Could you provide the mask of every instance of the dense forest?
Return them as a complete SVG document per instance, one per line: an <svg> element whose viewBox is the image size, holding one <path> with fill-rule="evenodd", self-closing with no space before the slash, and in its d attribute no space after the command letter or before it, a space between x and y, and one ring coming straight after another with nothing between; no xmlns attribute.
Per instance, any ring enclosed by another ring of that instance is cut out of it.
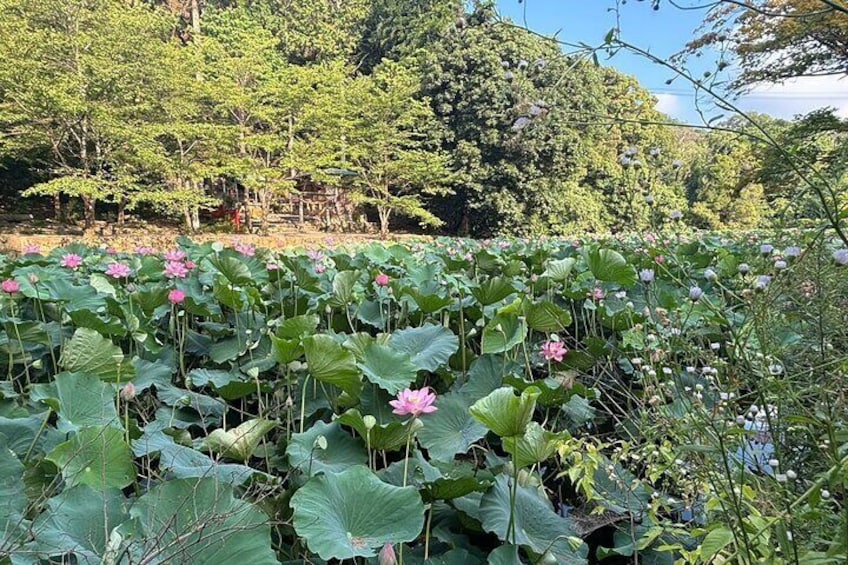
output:
<svg viewBox="0 0 848 565"><path fill-rule="evenodd" d="M797 193L800 172L785 155L801 157L833 186L844 186L848 154L845 122L826 109L789 122L756 115L754 123L714 121L711 128L684 128L656 110L656 99L633 79L586 57L564 55L558 44L499 18L492 2L447 0L0 0L0 206L5 214L31 208L35 197L60 221L78 221L91 228L97 219L122 223L128 214L173 219L196 231L203 212L218 207L232 190L261 208L259 230L279 200L308 186L340 186L379 228L424 226L447 234L561 234L643 228L680 210L693 225L708 228L754 228L779 216L815 216L820 202Z"/></svg>

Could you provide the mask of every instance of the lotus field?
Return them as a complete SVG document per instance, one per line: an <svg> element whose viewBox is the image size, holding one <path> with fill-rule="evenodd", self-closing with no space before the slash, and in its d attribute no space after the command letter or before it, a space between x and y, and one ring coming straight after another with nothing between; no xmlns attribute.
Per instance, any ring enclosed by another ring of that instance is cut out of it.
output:
<svg viewBox="0 0 848 565"><path fill-rule="evenodd" d="M837 563L846 550L845 488L848 463L845 390L848 252L815 234L701 234L695 239L670 230L664 235L575 241L551 240L433 241L275 252L244 245L182 243L178 249L131 252L70 245L44 254L34 247L0 260L0 564L140 564L407 563L471 564L562 563Z"/></svg>

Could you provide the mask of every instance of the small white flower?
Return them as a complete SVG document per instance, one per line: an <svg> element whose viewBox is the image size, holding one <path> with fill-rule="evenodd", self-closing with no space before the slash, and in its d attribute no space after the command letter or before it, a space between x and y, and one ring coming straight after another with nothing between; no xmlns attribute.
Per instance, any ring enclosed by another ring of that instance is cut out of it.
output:
<svg viewBox="0 0 848 565"><path fill-rule="evenodd" d="M793 480L797 479L797 475L795 471L790 469L786 471L786 475L787 479L792 480Z"/></svg>
<svg viewBox="0 0 848 565"><path fill-rule="evenodd" d="M831 494L828 490L824 489L822 489L820 493L821 498L825 500L827 500L830 498Z"/></svg>
<svg viewBox="0 0 848 565"><path fill-rule="evenodd" d="M746 421L745 417L742 415L740 415L736 417L736 421L737 425L742 426L744 426Z"/></svg>
<svg viewBox="0 0 848 565"><path fill-rule="evenodd" d="M779 483L785 483L787 480L787 475L785 474L777 474L776 473L775 478Z"/></svg>
<svg viewBox="0 0 848 565"><path fill-rule="evenodd" d="M771 458L773 459L769 459L768 463L771 467L775 468L779 467L779 461L775 458Z"/></svg>
<svg viewBox="0 0 848 565"><path fill-rule="evenodd" d="M709 268L707 268L704 272L704 278L708 280L713 280L717 278L717 274L713 269Z"/></svg>

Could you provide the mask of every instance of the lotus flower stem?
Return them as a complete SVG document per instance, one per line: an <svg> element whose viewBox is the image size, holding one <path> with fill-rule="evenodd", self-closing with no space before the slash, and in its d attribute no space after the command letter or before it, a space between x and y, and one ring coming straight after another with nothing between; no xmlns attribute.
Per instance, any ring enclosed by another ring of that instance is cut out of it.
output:
<svg viewBox="0 0 848 565"><path fill-rule="evenodd" d="M307 388L308 381L310 376L307 374L304 379L303 386L301 393L300 422L299 420L299 432L303 433L304 431L305 411Z"/></svg>

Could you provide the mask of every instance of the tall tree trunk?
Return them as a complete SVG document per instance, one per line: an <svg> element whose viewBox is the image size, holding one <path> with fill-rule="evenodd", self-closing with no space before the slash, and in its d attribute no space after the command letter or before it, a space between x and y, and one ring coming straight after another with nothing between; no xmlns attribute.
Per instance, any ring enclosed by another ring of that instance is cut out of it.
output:
<svg viewBox="0 0 848 565"><path fill-rule="evenodd" d="M261 221L261 232L263 236L267 236L269 231L269 222L268 218L270 213L270 200L267 187L259 190L259 195L262 214Z"/></svg>
<svg viewBox="0 0 848 565"><path fill-rule="evenodd" d="M125 222L125 212L127 203L127 199L125 196L121 196L118 203L117 219L117 223L119 227L123 226Z"/></svg>
<svg viewBox="0 0 848 565"><path fill-rule="evenodd" d="M386 238L389 233L389 222L391 213L391 209L381 206L377 207L380 224L380 232L381 238Z"/></svg>
<svg viewBox="0 0 848 565"><path fill-rule="evenodd" d="M96 201L93 197L89 196L81 196L84 208L84 226L86 230L90 229L94 226L95 218L95 209Z"/></svg>
<svg viewBox="0 0 848 565"><path fill-rule="evenodd" d="M54 217L56 221L60 223L64 223L63 210L61 199L61 195L57 193L58 194L54 194L53 199Z"/></svg>
<svg viewBox="0 0 848 565"><path fill-rule="evenodd" d="M192 30L196 38L200 36L201 30L201 24L200 19L201 15L200 8L200 0L191 0L191 20Z"/></svg>

